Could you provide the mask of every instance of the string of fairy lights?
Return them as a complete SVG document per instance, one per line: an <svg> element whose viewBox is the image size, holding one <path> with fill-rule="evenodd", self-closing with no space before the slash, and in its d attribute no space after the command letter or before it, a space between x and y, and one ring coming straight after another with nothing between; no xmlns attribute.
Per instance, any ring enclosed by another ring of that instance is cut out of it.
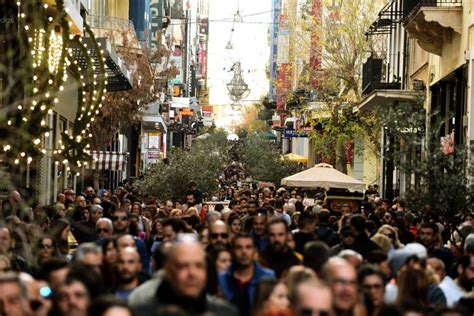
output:
<svg viewBox="0 0 474 316"><path fill-rule="evenodd" d="M6 137L2 136L2 145L0 149L5 157L15 165L30 164L37 158L43 157L47 153L46 146L48 138L52 136L48 121L49 115L53 114L54 107L59 103L58 93L64 90L64 83L68 80L68 70L78 83L78 105L76 117L70 132L66 129L62 132L59 147L53 151L53 158L56 164L62 163L67 166L67 170L79 173L80 168L91 162L90 149L90 125L102 107L102 102L105 98L107 80L104 53L88 24L84 20L84 35L76 35L71 33L72 22L67 20L68 13L63 0L56 0L54 18L48 5L39 0L17 1L18 12L19 46L26 47L28 53L22 61L23 73L31 74L30 79L22 78L24 94L8 111L4 119L0 118L0 124L7 127ZM78 62L73 56L73 47L79 49L87 65L87 69L83 70ZM92 44L92 53L83 40L83 36L87 36L88 42ZM94 66L94 60L99 61Z"/></svg>

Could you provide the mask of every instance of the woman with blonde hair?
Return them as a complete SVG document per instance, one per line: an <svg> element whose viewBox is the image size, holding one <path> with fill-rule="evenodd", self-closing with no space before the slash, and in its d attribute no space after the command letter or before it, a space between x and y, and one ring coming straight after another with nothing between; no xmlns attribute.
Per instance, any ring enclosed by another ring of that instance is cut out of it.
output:
<svg viewBox="0 0 474 316"><path fill-rule="evenodd" d="M400 241L398 236L398 232L397 228L387 224L384 224L378 229L377 234L381 234L384 235L390 239L392 247L390 251L401 248L404 246Z"/></svg>

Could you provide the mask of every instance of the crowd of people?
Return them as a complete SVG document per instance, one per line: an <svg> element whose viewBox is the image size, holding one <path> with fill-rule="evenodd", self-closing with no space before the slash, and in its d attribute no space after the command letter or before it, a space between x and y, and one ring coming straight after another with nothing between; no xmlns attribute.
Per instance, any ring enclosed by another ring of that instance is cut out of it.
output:
<svg viewBox="0 0 474 316"><path fill-rule="evenodd" d="M55 205L29 209L17 191L11 191L0 212L0 315L239 315L243 316L276 315L310 316L351 315L473 315L474 257L474 216L470 213L453 216L450 223L428 211L408 210L401 199L390 201L379 197L376 188L369 188L364 204L357 208L343 206L334 210L322 199L309 203L305 193L286 188L245 185L240 180L242 171L238 164L233 164L221 175L221 191L211 194L203 194L192 180L182 201L174 200L158 201L153 195L140 193L135 186L127 181L112 192L87 187L80 195L69 189L58 192Z"/></svg>

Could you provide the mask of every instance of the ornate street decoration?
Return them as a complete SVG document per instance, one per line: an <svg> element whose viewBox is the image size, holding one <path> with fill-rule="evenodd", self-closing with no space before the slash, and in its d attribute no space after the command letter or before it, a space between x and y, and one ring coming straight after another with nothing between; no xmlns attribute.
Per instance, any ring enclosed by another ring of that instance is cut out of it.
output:
<svg viewBox="0 0 474 316"><path fill-rule="evenodd" d="M231 69L234 73L232 80L227 84L227 88L229 92L229 98L233 101L232 105L232 109L236 111L240 110L242 106L240 101L248 96L250 92L250 90L245 82L242 77L242 71L241 67L240 62L236 62Z"/></svg>

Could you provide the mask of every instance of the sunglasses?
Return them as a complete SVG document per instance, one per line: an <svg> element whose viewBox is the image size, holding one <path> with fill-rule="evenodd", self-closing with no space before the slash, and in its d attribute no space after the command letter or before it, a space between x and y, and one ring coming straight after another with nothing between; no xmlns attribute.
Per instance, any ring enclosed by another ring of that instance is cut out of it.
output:
<svg viewBox="0 0 474 316"><path fill-rule="evenodd" d="M112 217L113 221L124 221L128 220L128 216L116 216Z"/></svg>
<svg viewBox="0 0 474 316"><path fill-rule="evenodd" d="M304 307L299 310L299 315L304 316L317 316L315 315L324 316L329 316L330 314L330 312L326 310L314 309L310 307Z"/></svg>
<svg viewBox="0 0 474 316"><path fill-rule="evenodd" d="M395 234L391 233L387 234L384 235L386 236L393 239L395 236Z"/></svg>
<svg viewBox="0 0 474 316"><path fill-rule="evenodd" d="M45 249L50 249L54 246L51 244L41 244L40 248Z"/></svg>
<svg viewBox="0 0 474 316"><path fill-rule="evenodd" d="M97 228L96 231L98 233L104 232L107 233L109 232L109 229L107 228Z"/></svg>
<svg viewBox="0 0 474 316"><path fill-rule="evenodd" d="M214 233L210 234L211 238L214 239L218 239L220 237L224 239L227 239L229 235L226 233Z"/></svg>

